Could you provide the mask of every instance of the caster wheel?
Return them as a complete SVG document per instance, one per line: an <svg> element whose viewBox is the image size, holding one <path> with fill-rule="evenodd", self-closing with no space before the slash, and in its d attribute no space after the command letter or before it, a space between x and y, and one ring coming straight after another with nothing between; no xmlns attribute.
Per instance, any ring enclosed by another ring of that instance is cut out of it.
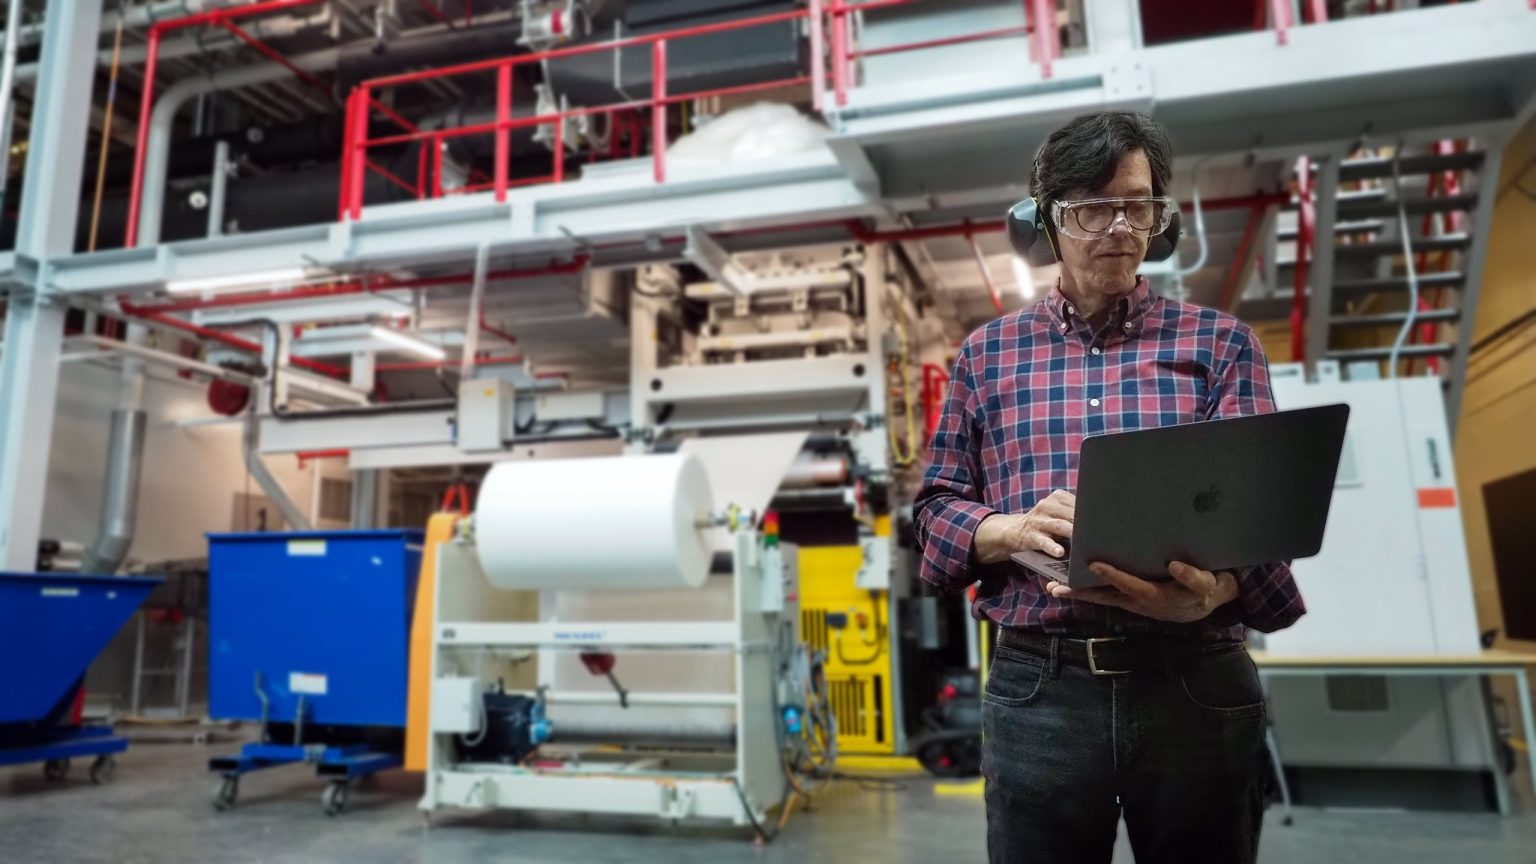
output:
<svg viewBox="0 0 1536 864"><path fill-rule="evenodd" d="M89 770L89 780L96 785L103 785L112 783L115 778L116 762L110 755L102 755L95 760Z"/></svg>
<svg viewBox="0 0 1536 864"><path fill-rule="evenodd" d="M349 796L349 785L343 782L330 784L322 794L322 802L325 814L329 817L333 817L344 811L347 805Z"/></svg>
<svg viewBox="0 0 1536 864"><path fill-rule="evenodd" d="M235 805L238 795L239 777L226 777L222 781L217 791L214 801L214 809L221 812L229 810Z"/></svg>
<svg viewBox="0 0 1536 864"><path fill-rule="evenodd" d="M43 768L43 774L46 780L53 782L58 782L63 780L67 775L70 769L71 764L69 759L52 759L45 762Z"/></svg>

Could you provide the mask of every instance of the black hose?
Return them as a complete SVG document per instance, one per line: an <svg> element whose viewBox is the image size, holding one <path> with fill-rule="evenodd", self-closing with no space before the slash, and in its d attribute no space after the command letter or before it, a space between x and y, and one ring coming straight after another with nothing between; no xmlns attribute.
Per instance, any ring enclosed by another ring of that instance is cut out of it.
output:
<svg viewBox="0 0 1536 864"><path fill-rule="evenodd" d="M457 399L417 400L399 403L293 412L277 403L277 384L279 369L275 359L267 357L264 347L262 360L270 371L268 388L269 410L273 417L283 422L354 417L389 416L396 414L429 412L456 408ZM219 329L237 329L242 327L259 326L270 331L276 342L281 332L280 324L270 319L256 318L210 325Z"/></svg>

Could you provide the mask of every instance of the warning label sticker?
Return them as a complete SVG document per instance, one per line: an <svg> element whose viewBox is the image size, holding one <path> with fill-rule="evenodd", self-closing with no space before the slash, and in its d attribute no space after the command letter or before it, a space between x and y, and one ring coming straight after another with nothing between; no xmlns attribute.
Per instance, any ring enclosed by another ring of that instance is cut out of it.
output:
<svg viewBox="0 0 1536 864"><path fill-rule="evenodd" d="M292 672L289 678L289 689L292 694L313 695L326 695L328 690L328 679L326 675L320 674Z"/></svg>

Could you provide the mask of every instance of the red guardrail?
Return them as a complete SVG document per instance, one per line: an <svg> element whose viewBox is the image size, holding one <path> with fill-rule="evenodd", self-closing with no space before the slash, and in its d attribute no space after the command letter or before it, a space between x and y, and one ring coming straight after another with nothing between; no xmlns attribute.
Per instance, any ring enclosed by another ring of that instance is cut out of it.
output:
<svg viewBox="0 0 1536 864"><path fill-rule="evenodd" d="M848 17L861 13L917 3L922 0L869 0L860 4L839 0L808 0L806 9L741 19L371 79L358 85L346 102L339 219L359 220L365 201L367 172L372 171L418 199L493 190L497 201L505 201L509 188L566 180L566 123L574 118L607 115L611 121L624 115L649 111L653 180L666 182L667 107L687 101L810 84L815 109L823 108L828 77L836 104L845 105L857 75L857 60L867 57L1032 33L1044 77L1050 77L1052 60L1060 52L1056 28L1024 26L860 51ZM668 45L681 40L800 20L807 21L811 62L806 74L738 86L672 93L668 86ZM586 54L648 47L651 53L652 88L649 98L513 117L513 69ZM380 91L430 80L495 73L496 79L496 118L491 121L444 129L422 130L380 103L374 95ZM480 175L454 190L444 189L442 154L445 140L479 135L495 135L493 176ZM508 178L513 130L552 125L550 174L531 178ZM371 148L414 143L420 146L414 178L403 178L368 159ZM404 131L378 137L369 136L374 110L384 114ZM1055 15L1051 0L1023 0L1027 21ZM830 44L824 39L830 25Z"/></svg>

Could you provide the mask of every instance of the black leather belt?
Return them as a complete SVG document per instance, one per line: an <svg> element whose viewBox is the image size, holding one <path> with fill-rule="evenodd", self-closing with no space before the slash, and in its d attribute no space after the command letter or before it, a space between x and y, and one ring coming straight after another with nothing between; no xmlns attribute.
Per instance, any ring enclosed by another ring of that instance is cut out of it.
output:
<svg viewBox="0 0 1536 864"><path fill-rule="evenodd" d="M1192 659L1243 649L1243 643L1229 640L1205 640L1189 638L1143 636L1078 638L1056 637L1043 633L1006 628L999 628L998 645L1042 657L1051 656L1053 640L1056 644L1056 655L1059 662L1088 668L1094 675L1122 675L1139 671L1164 670Z"/></svg>

